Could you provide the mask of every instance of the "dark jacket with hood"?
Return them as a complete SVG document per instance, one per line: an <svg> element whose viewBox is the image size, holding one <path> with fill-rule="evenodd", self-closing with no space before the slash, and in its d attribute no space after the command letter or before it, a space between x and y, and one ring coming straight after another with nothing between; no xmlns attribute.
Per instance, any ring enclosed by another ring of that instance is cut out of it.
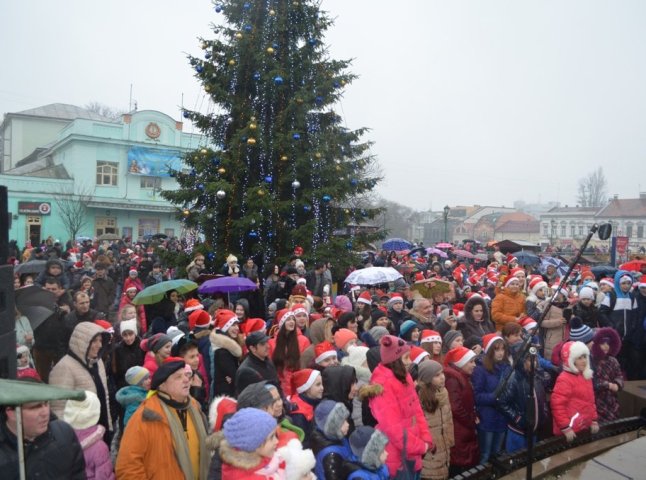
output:
<svg viewBox="0 0 646 480"><path fill-rule="evenodd" d="M591 349L591 366L594 372L593 382L595 402L600 421L605 422L619 419L620 409L617 394L609 390L609 384L614 383L622 390L624 385L623 377L619 363L616 358L621 348L621 341L617 333L611 328L605 327L597 330L593 340L594 342ZM607 341L610 348L607 356L601 349L600 345L603 339Z"/></svg>
<svg viewBox="0 0 646 480"><path fill-rule="evenodd" d="M495 325L491 319L489 309L484 298L478 295L474 295L466 301L464 308L464 316L458 319L458 328L462 333L465 339L474 336L481 338L486 334L493 333L496 331ZM483 312L483 316L481 321L476 321L473 316L473 308L478 305L482 306Z"/></svg>
<svg viewBox="0 0 646 480"><path fill-rule="evenodd" d="M350 413L353 409L353 404L352 400L348 398L351 388L357 381L357 377L355 369L348 365L342 365L338 366L331 366L324 369L322 373L322 377L324 389L324 394L323 398L343 403ZM351 414L347 420L350 426L348 432L349 436L354 430L355 426Z"/></svg>
<svg viewBox="0 0 646 480"><path fill-rule="evenodd" d="M59 279L62 285L65 290L70 290L70 282L69 277L66 271L64 262L58 259L51 259L46 262L45 270L39 273L39 274L34 281L34 283L43 287L45 286L45 280L49 277L53 277ZM48 274L49 269L53 265L59 265L61 274L55 276L49 273Z"/></svg>
<svg viewBox="0 0 646 480"><path fill-rule="evenodd" d="M235 340L225 333L218 331L212 331L209 337L213 349L212 353L213 359L211 364L207 365L207 369L212 370L213 386L213 398L216 396L226 395L234 397L236 393L236 385L235 383L236 375L242 354L242 348ZM226 381L228 377L231 381Z"/></svg>
<svg viewBox="0 0 646 480"><path fill-rule="evenodd" d="M643 338L643 328L640 321L638 322L636 313L637 309L637 302L632 291L625 293L621 290L620 283L621 277L625 275L631 276L629 272L620 270L615 273L614 280L614 290L610 291L600 305L599 310L602 320L602 325L614 328L618 333L622 342L629 343L636 347L640 346Z"/></svg>

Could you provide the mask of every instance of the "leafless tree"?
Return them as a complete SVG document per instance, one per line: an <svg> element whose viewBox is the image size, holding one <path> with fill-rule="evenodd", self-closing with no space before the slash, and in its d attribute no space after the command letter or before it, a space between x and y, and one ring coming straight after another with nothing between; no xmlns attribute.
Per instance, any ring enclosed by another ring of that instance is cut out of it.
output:
<svg viewBox="0 0 646 480"><path fill-rule="evenodd" d="M85 105L83 108L90 111L108 118L113 120L117 120L121 118L125 111L113 108L96 101L92 101Z"/></svg>
<svg viewBox="0 0 646 480"><path fill-rule="evenodd" d="M82 184L78 188L71 187L67 187L53 197L59 211L60 218L68 234L73 242L77 235L87 224L89 219L87 214L88 206L94 195L94 189Z"/></svg>
<svg viewBox="0 0 646 480"><path fill-rule="evenodd" d="M597 170L580 179L578 184L577 199L578 204L582 207L600 207L605 203L607 196L607 181L601 166Z"/></svg>

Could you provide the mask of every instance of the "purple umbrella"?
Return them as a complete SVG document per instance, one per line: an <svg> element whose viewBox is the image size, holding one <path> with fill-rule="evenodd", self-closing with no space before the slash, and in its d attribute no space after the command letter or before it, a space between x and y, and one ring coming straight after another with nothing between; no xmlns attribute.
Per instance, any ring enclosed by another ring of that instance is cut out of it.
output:
<svg viewBox="0 0 646 480"><path fill-rule="evenodd" d="M447 253L443 251L433 247L428 247L426 250L427 254L434 255L436 255L442 258L448 258L448 257Z"/></svg>
<svg viewBox="0 0 646 480"><path fill-rule="evenodd" d="M206 281L199 286L198 292L202 294L225 293L229 293L256 290L258 287L256 283L244 277L233 277L227 276Z"/></svg>

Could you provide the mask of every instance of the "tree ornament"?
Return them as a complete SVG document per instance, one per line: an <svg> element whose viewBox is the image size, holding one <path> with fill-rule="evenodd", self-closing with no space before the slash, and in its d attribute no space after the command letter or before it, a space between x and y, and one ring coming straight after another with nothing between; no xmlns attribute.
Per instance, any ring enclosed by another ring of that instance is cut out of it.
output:
<svg viewBox="0 0 646 480"><path fill-rule="evenodd" d="M247 144L250 145L255 145L256 143L256 139L254 138L248 138L247 140Z"/></svg>
<svg viewBox="0 0 646 480"><path fill-rule="evenodd" d="M291 184L291 185L293 189L297 189L300 188L301 185L299 181L298 180L294 180Z"/></svg>
<svg viewBox="0 0 646 480"><path fill-rule="evenodd" d="M211 52L207 51L204 55L205 59L210 59L212 55Z"/></svg>
<svg viewBox="0 0 646 480"><path fill-rule="evenodd" d="M274 52L274 48L270 46L270 48L269 46L266 50L266 52L269 54L273 54Z"/></svg>
<svg viewBox="0 0 646 480"><path fill-rule="evenodd" d="M254 123L251 123L250 122L249 127L251 130L255 130L257 127L258 126Z"/></svg>
<svg viewBox="0 0 646 480"><path fill-rule="evenodd" d="M190 113L188 111L184 110L182 116L183 114L183 117L188 119L189 117L190 119Z"/></svg>
<svg viewBox="0 0 646 480"><path fill-rule="evenodd" d="M265 195L265 191L262 189L258 189L257 194L257 195L262 197L263 196Z"/></svg>
<svg viewBox="0 0 646 480"><path fill-rule="evenodd" d="M269 10L269 15L271 16L275 16L276 13L275 10L271 9L273 10Z"/></svg>
<svg viewBox="0 0 646 480"><path fill-rule="evenodd" d="M249 10L251 6L250 3L246 2L243 5L243 9L245 10Z"/></svg>
<svg viewBox="0 0 646 480"><path fill-rule="evenodd" d="M321 105L322 105L324 100L322 96L317 96L315 99L315 103L320 106Z"/></svg>
<svg viewBox="0 0 646 480"><path fill-rule="evenodd" d="M353 187L356 187L358 184L358 180L356 179L352 179L351 178L350 183Z"/></svg>
<svg viewBox="0 0 646 480"><path fill-rule="evenodd" d="M280 160L284 162L288 160L288 156L286 155L282 155L280 158Z"/></svg>
<svg viewBox="0 0 646 480"><path fill-rule="evenodd" d="M207 257L209 261L213 261L215 258L215 254L213 252L209 252L207 255Z"/></svg>
<svg viewBox="0 0 646 480"><path fill-rule="evenodd" d="M346 209L344 210L345 214L349 214L348 215L350 214L350 209Z"/></svg>
<svg viewBox="0 0 646 480"><path fill-rule="evenodd" d="M311 46L315 46L317 44L317 40L315 38L312 38L308 39L308 44Z"/></svg>
<svg viewBox="0 0 646 480"><path fill-rule="evenodd" d="M259 72L255 72L253 75L253 79L256 81L260 80L261 78L261 74Z"/></svg>
<svg viewBox="0 0 646 480"><path fill-rule="evenodd" d="M368 212L364 209L362 209L360 213L363 218L364 216L364 218L368 216Z"/></svg>
<svg viewBox="0 0 646 480"><path fill-rule="evenodd" d="M206 49L208 48L208 43L206 42L202 42L201 47L201 48L205 50Z"/></svg>
<svg viewBox="0 0 646 480"><path fill-rule="evenodd" d="M216 5L215 8L215 12L218 13L222 12L222 9L221 5Z"/></svg>
<svg viewBox="0 0 646 480"><path fill-rule="evenodd" d="M304 213L305 212L309 212L311 210L311 206L306 204L306 205L303 206Z"/></svg>
<svg viewBox="0 0 646 480"><path fill-rule="evenodd" d="M315 156L317 159L321 159L322 156L320 152L316 152L315 155Z"/></svg>
<svg viewBox="0 0 646 480"><path fill-rule="evenodd" d="M248 33L252 32L253 28L251 25L245 25L244 27L244 31Z"/></svg>
<svg viewBox="0 0 646 480"><path fill-rule="evenodd" d="M250 238L258 238L258 234L257 232L252 230L252 231L248 232L250 233L248 234Z"/></svg>
<svg viewBox="0 0 646 480"><path fill-rule="evenodd" d="M206 155L208 152L209 151L205 148L202 148L200 151L200 152L202 155Z"/></svg>
<svg viewBox="0 0 646 480"><path fill-rule="evenodd" d="M274 81L275 85L282 85L284 83L284 79L280 76L276 76L275 78L274 76Z"/></svg>
<svg viewBox="0 0 646 480"><path fill-rule="evenodd" d="M226 169L222 167L218 169L218 172L221 176L222 175L226 173Z"/></svg>
<svg viewBox="0 0 646 480"><path fill-rule="evenodd" d="M339 165L336 165L336 171L341 171L342 169L343 168Z"/></svg>
<svg viewBox="0 0 646 480"><path fill-rule="evenodd" d="M228 63L230 66L234 66L236 63L235 59L230 59L228 62Z"/></svg>
<svg viewBox="0 0 646 480"><path fill-rule="evenodd" d="M301 137L299 133L294 133L292 137L293 137L294 140L300 140Z"/></svg>
<svg viewBox="0 0 646 480"><path fill-rule="evenodd" d="M268 184L272 183L273 179L273 177L271 176L265 176L264 179L265 183L269 183Z"/></svg>
<svg viewBox="0 0 646 480"><path fill-rule="evenodd" d="M211 90L211 89L210 85L206 84L204 88L206 92L210 92Z"/></svg>
<svg viewBox="0 0 646 480"><path fill-rule="evenodd" d="M182 212L184 216L188 216L190 215L190 211L188 209L184 209L183 212Z"/></svg>
<svg viewBox="0 0 646 480"><path fill-rule="evenodd" d="M256 224L256 220L252 218L250 221L250 224L254 225Z"/></svg>
<svg viewBox="0 0 646 480"><path fill-rule="evenodd" d="M351 241L347 241L349 242L346 242L346 249L351 250L353 247L353 245Z"/></svg>
<svg viewBox="0 0 646 480"><path fill-rule="evenodd" d="M212 165L218 167L220 163L220 159L218 158L213 158L212 161Z"/></svg>
<svg viewBox="0 0 646 480"><path fill-rule="evenodd" d="M255 122L256 121L256 117L255 116L251 116L250 119L251 122Z"/></svg>
<svg viewBox="0 0 646 480"><path fill-rule="evenodd" d="M299 97L298 98L297 96L296 101L298 104L302 104L303 103L303 99Z"/></svg>
<svg viewBox="0 0 646 480"><path fill-rule="evenodd" d="M197 65L195 68L195 69L197 73L201 73L203 72L203 68L202 65Z"/></svg>
<svg viewBox="0 0 646 480"><path fill-rule="evenodd" d="M238 39L242 39L243 37L243 36L242 32L236 32L235 34L235 38Z"/></svg>
<svg viewBox="0 0 646 480"><path fill-rule="evenodd" d="M223 200L226 196L226 195L225 191L221 190L218 190L216 193L216 197L221 200L222 198Z"/></svg>
<svg viewBox="0 0 646 480"><path fill-rule="evenodd" d="M213 214L211 213L209 213L205 216L209 219L213 219Z"/></svg>
<svg viewBox="0 0 646 480"><path fill-rule="evenodd" d="M323 194L322 200L323 202L328 203L332 200L331 196L327 194L325 194L324 196Z"/></svg>

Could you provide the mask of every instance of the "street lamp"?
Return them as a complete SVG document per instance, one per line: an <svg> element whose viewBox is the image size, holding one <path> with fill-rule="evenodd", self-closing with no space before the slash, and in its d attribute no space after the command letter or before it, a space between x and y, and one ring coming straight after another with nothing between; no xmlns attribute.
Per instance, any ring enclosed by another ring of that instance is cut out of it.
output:
<svg viewBox="0 0 646 480"><path fill-rule="evenodd" d="M450 208L447 204L443 209L444 227L444 242L448 242L448 217L450 212Z"/></svg>
<svg viewBox="0 0 646 480"><path fill-rule="evenodd" d="M556 223L555 219L552 219L550 223L551 227L550 237L551 241L550 244L553 245L554 245L554 240L556 232Z"/></svg>

